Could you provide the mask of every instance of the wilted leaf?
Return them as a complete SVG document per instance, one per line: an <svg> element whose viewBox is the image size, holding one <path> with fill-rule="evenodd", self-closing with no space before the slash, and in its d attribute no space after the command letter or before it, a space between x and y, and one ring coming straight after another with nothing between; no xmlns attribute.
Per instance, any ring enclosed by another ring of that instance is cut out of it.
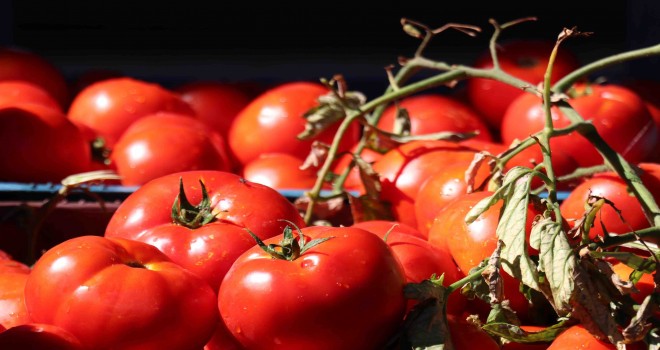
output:
<svg viewBox="0 0 660 350"><path fill-rule="evenodd" d="M517 316L515 311L510 308L508 300L504 300L501 304L493 304L488 316L487 320L487 324L503 324L501 323L516 325L522 324Z"/></svg>
<svg viewBox="0 0 660 350"><path fill-rule="evenodd" d="M404 108L397 108L393 129L393 134L398 135L410 135L411 123L408 111Z"/></svg>
<svg viewBox="0 0 660 350"><path fill-rule="evenodd" d="M408 299L414 299L420 301L407 315L403 325L406 344L408 349L423 349L427 350L438 349L450 350L454 348L451 343L445 309L445 305L448 293L446 288L442 284L442 279L435 279L425 280L420 283L412 283L405 285L404 292Z"/></svg>
<svg viewBox="0 0 660 350"><path fill-rule="evenodd" d="M461 293L469 299L477 298L489 304L491 303L490 296L490 289L488 284L485 279L474 279L464 285L461 289ZM484 259L480 264L473 268L467 273L470 275L476 271L484 267L488 264L489 259Z"/></svg>
<svg viewBox="0 0 660 350"><path fill-rule="evenodd" d="M372 198L379 198L382 186L381 187L380 177L378 173L374 170L371 164L363 159L358 155L353 155L353 161L358 170L361 181L365 189L366 195Z"/></svg>
<svg viewBox="0 0 660 350"><path fill-rule="evenodd" d="M497 247L488 260L487 268L482 271L481 275L487 283L489 288L489 297L491 304L499 304L503 299L503 283L500 271L500 256L503 245L502 241L498 240Z"/></svg>
<svg viewBox="0 0 660 350"><path fill-rule="evenodd" d="M344 197L334 197L334 198L319 200L315 203L314 210L314 218L317 220L322 220L334 217L340 213L341 213L344 208ZM300 197L295 199L294 204L299 211L304 212L309 204L310 199L306 194Z"/></svg>
<svg viewBox="0 0 660 350"><path fill-rule="evenodd" d="M553 299L553 306L559 315L566 315L571 309L570 300L575 288L573 277L577 264L577 258L576 254L572 249L567 239L563 233L561 225L549 217L540 220L533 226L531 234L534 242L538 242L539 248L539 271L545 273L545 277L550 288Z"/></svg>
<svg viewBox="0 0 660 350"><path fill-rule="evenodd" d="M300 167L301 171L310 168L319 168L326 160L329 148L330 146L317 140L312 142L310 152Z"/></svg>
<svg viewBox="0 0 660 350"><path fill-rule="evenodd" d="M366 140L368 147L382 153L395 148L403 144L415 141L443 140L456 142L468 139L478 135L478 132L467 132L463 133L451 132L441 132L418 135L398 134L389 132L370 126L366 126Z"/></svg>
<svg viewBox="0 0 660 350"><path fill-rule="evenodd" d="M565 320L563 321L537 332L528 332L524 330L517 325L504 323L491 323L487 324L482 327L485 331L494 336L503 338L516 343L525 343L552 342L556 337L559 334L570 327L570 322Z"/></svg>
<svg viewBox="0 0 660 350"><path fill-rule="evenodd" d="M358 110L360 106L366 102L366 98L362 93L353 91L348 91L341 94L332 91L318 98L319 104L305 113L303 117L305 118L306 122L304 131L297 135L298 138L304 140L314 137L332 125L345 118L350 111Z"/></svg>
<svg viewBox="0 0 660 350"><path fill-rule="evenodd" d="M642 340L654 325L648 320L658 312L658 305L653 300L653 295L648 295L642 303L636 314L632 319L630 323L623 331L624 341L629 344Z"/></svg>
<svg viewBox="0 0 660 350"><path fill-rule="evenodd" d="M354 223L355 222L359 222L373 220L383 220L394 221L395 219L391 210L391 206L386 202L370 196L364 195L357 197L349 195L349 202Z"/></svg>
<svg viewBox="0 0 660 350"><path fill-rule="evenodd" d="M475 154L473 161L472 160L465 173L465 180L467 185L466 192L469 193L473 192L474 190L476 176L478 171L485 161L493 156L486 152L479 152Z"/></svg>

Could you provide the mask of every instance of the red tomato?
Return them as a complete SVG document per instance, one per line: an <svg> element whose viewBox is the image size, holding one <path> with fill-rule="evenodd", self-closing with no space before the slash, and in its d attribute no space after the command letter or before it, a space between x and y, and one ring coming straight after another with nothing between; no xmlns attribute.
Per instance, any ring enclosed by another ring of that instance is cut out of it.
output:
<svg viewBox="0 0 660 350"><path fill-rule="evenodd" d="M0 347L4 350L46 349L51 350L81 350L86 349L74 335L60 327L48 324L30 323L10 328L3 332L0 332Z"/></svg>
<svg viewBox="0 0 660 350"><path fill-rule="evenodd" d="M518 40L501 43L498 47L498 61L501 69L505 72L530 83L531 86L535 86L543 81L549 58L555 42L536 40ZM472 78L467 81L467 94L472 106L477 110L494 129L499 130L505 112L511 102L517 97L525 93L523 90L495 80L479 78ZM560 49L553 66L551 82L555 82L580 66L573 54L564 49ZM476 68L491 68L493 64L489 53L485 53L472 66Z"/></svg>
<svg viewBox="0 0 660 350"><path fill-rule="evenodd" d="M414 204L418 191L422 184L427 178L453 163L471 161L476 153L474 149L446 141L412 141L389 151L373 164L374 170L379 174L382 187L381 194L381 199L390 203L396 220L418 228L414 210Z"/></svg>
<svg viewBox="0 0 660 350"><path fill-rule="evenodd" d="M608 205L604 205L597 216L593 226L590 230L590 238L604 235L601 225L601 221L609 232L620 234L652 226L644 215L641 205L634 195L628 191L624 181L616 173L608 172L599 174L583 182L570 192L566 199L559 205L563 217L569 221L581 218L585 211L585 206L590 194L608 199L620 210L625 221L621 220L615 209ZM660 165L652 163L642 163L638 165L642 172L638 173L643 183L653 195L656 201L660 201Z"/></svg>
<svg viewBox="0 0 660 350"><path fill-rule="evenodd" d="M34 104L24 104L0 108L0 137L7 146L0 151L0 181L33 182L60 182L64 177L89 170L91 159L90 150L81 133L63 114L55 109Z"/></svg>
<svg viewBox="0 0 660 350"><path fill-rule="evenodd" d="M641 304L647 296L653 293L655 289L654 276L651 274L644 274L638 281L635 285L637 291L630 294L633 300L638 303ZM612 264L612 269L618 276L622 281L630 281L630 275L634 270L630 267L623 263L618 263Z"/></svg>
<svg viewBox="0 0 660 350"><path fill-rule="evenodd" d="M613 85L592 85L590 93L573 98L568 101L572 106L584 119L592 122L601 136L613 149L621 154L630 162L639 162L647 158L655 149L658 139L658 131L652 118L640 97L631 91L621 86ZM525 94L513 101L507 110L502 122L502 139L504 143L510 143L517 139L521 140L543 129L545 120L541 99L533 94ZM580 135L573 133L569 135L553 138L551 145L554 149L574 157L578 164L583 167L602 164L603 160L591 143ZM562 128L570 125L570 121L557 109L553 107L552 112L553 124L555 128ZM584 86L579 86L580 91L585 90Z"/></svg>
<svg viewBox="0 0 660 350"><path fill-rule="evenodd" d="M313 187L317 178L317 168L311 167L304 170L300 169L303 164L303 160L292 155L284 153L265 153L245 164L242 171L243 176L246 180L265 185L278 190L293 189L309 189Z"/></svg>
<svg viewBox="0 0 660 350"><path fill-rule="evenodd" d="M318 105L317 98L329 92L327 88L320 84L307 82L290 82L272 88L251 101L235 118L229 131L228 141L232 152L241 164L245 164L264 153L287 153L303 159L309 154L312 140L298 140L296 136L304 131L305 123L304 114L312 108ZM351 146L357 142L359 135L359 126L355 123L348 133L342 140L340 151L348 150ZM337 129L338 125L325 130L315 140L330 144Z"/></svg>
<svg viewBox="0 0 660 350"><path fill-rule="evenodd" d="M627 82L624 86L630 89L639 95L644 101L646 106L654 120L658 134L658 140L660 140L660 82L651 80L636 80ZM658 163L660 162L660 152L652 152L645 161L650 161Z"/></svg>
<svg viewBox="0 0 660 350"><path fill-rule="evenodd" d="M194 116L194 112L189 105L178 96L156 84L130 78L121 78L109 79L97 82L87 87L74 97L67 115L71 120L85 131L90 141L97 137L102 137L108 148L112 148L123 133L133 122L145 116L160 112L169 112Z"/></svg>
<svg viewBox="0 0 660 350"><path fill-rule="evenodd" d="M435 219L443 208L449 203L455 199L467 193L467 189L466 172L470 164L468 161L449 165L441 171L432 175L424 181L418 191L414 204L414 208L418 229L427 237ZM479 167L474 180L474 187L476 188L482 184L490 174L487 166L483 165Z"/></svg>
<svg viewBox="0 0 660 350"><path fill-rule="evenodd" d="M375 233L380 232L386 232L390 231L408 235L424 239L427 238L416 228L400 222L384 220L369 220L355 223L351 226L361 228Z"/></svg>
<svg viewBox="0 0 660 350"><path fill-rule="evenodd" d="M8 329L12 327L30 322L24 300L24 289L30 270L26 265L12 260L0 260L0 324Z"/></svg>
<svg viewBox="0 0 660 350"><path fill-rule="evenodd" d="M282 233L287 223L281 220L288 220L302 228L304 223L296 208L284 197L272 188L245 180L234 174L217 171L191 171L168 175L154 180L142 186L123 201L108 224L105 234L108 237L118 237L141 241L156 246L175 262L189 269L203 278L217 291L223 277L233 262L242 252L255 245L255 242L244 228L248 228L262 239L269 238ZM174 220L172 216L172 205L179 194L179 179L182 179L186 196L192 205L198 205L202 200L202 192L200 180L204 183L210 201L207 215L214 215L214 219L209 223L192 228L182 225L180 219Z"/></svg>
<svg viewBox="0 0 660 350"><path fill-rule="evenodd" d="M411 135L418 135L442 132L449 132L464 133L477 131L479 134L474 138L490 141L492 138L486 125L481 116L476 113L472 108L456 99L438 94L425 94L405 98L399 102L399 108L403 108L407 110L410 119L411 127L410 131ZM378 127L389 132L393 132L396 115L398 109L396 105L390 105L383 113L378 123Z"/></svg>
<svg viewBox="0 0 660 350"><path fill-rule="evenodd" d="M429 232L429 242L442 249L447 249L462 272L466 274L494 252L497 245L496 229L499 222L500 211L502 207L502 201L495 204L468 226L465 222L465 215L481 200L489 196L492 192L482 191L463 195L445 206L436 218ZM518 312L519 317L524 319L530 304L519 290L519 282L502 270L504 286L504 296L510 300L512 309ZM535 215L542 213L531 205L527 214L526 231L528 240Z"/></svg>
<svg viewBox="0 0 660 350"><path fill-rule="evenodd" d="M243 348L240 344L229 331L226 326L222 320L220 320L217 327L215 332L212 337L202 350L243 350Z"/></svg>
<svg viewBox="0 0 660 350"><path fill-rule="evenodd" d="M213 170L230 171L232 167L222 137L201 122L188 116L165 112L145 116L135 122L122 134L111 153L110 158L120 176L122 184L130 186L141 185L156 178L177 172L196 170Z"/></svg>
<svg viewBox="0 0 660 350"><path fill-rule="evenodd" d="M403 267L407 283L419 283L430 278L435 274L437 276L444 275L443 283L446 287L464 277L452 259L450 253L432 245L424 238L412 235L406 232L408 228L402 224L390 224L388 228L383 221L365 221L353 225L352 227L362 228L377 235L386 242ZM449 295L447 302L447 313L458 315L464 312L466 300L460 293L454 293ZM411 299L408 304L408 310L417 303Z"/></svg>
<svg viewBox="0 0 660 350"><path fill-rule="evenodd" d="M32 83L25 81L0 81L0 105L5 106L11 106L17 104L28 103L32 103L40 105L62 112L62 108L54 98L45 90L41 87Z"/></svg>
<svg viewBox="0 0 660 350"><path fill-rule="evenodd" d="M305 251L292 261L275 259L260 247L254 247L239 257L227 274L220 288L218 299L219 310L229 330L246 348L253 349L381 349L394 334L404 316L406 302L403 293L405 279L402 267L384 241L375 235L362 229L347 227L302 228L303 234L311 233L308 239L333 237ZM273 238L263 243L267 244L276 243L280 238Z"/></svg>
<svg viewBox="0 0 660 350"><path fill-rule="evenodd" d="M218 313L215 307L215 294L207 283L189 271L174 263L153 246L140 242L121 239L112 239L95 236L82 236L64 242L47 251L34 266L25 287L25 301L29 314L33 321L61 327L76 336L86 348L95 349L200 349L210 339L218 321Z"/></svg>
<svg viewBox="0 0 660 350"><path fill-rule="evenodd" d="M195 112L198 118L212 129L219 133L225 140L228 136L229 129L234 118L252 99L249 94L234 84L216 82L212 81L196 81L181 86L174 90L181 96L184 101L188 103Z"/></svg>
<svg viewBox="0 0 660 350"><path fill-rule="evenodd" d="M549 347L549 343L523 343L509 342L504 344L501 348L501 350L544 350ZM539 332L545 329L545 327L524 325L519 327L528 332Z"/></svg>
<svg viewBox="0 0 660 350"><path fill-rule="evenodd" d="M495 340L490 335L475 325L467 322L467 321L456 316L448 315L448 326L453 348L459 350L468 349L491 350L496 350L501 349Z"/></svg>
<svg viewBox="0 0 660 350"><path fill-rule="evenodd" d="M0 81L8 81L17 80L29 82L42 88L46 91L58 102L60 110L66 110L70 97L66 81L62 73L48 60L36 53L28 51L11 48L0 48Z"/></svg>
<svg viewBox="0 0 660 350"><path fill-rule="evenodd" d="M555 339L547 349L550 350L613 350L617 348L614 345L606 341L602 341L597 339L586 330L583 326L578 324L569 328L557 336ZM626 349L638 349L640 350L646 348L643 344L637 342L636 344L628 345Z"/></svg>

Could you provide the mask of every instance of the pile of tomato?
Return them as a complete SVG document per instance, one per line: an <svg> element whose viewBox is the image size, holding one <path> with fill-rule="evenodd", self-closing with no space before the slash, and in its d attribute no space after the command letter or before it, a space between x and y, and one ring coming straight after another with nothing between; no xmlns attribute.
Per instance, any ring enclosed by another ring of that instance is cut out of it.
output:
<svg viewBox="0 0 660 350"><path fill-rule="evenodd" d="M282 190L314 188L324 155L337 133L338 122L303 140L297 137L308 125L305 117L334 92L322 82L293 81L254 90L238 83L198 81L170 88L115 72L90 73L71 84L54 66L35 53L0 49L0 137L8 146L0 150L0 182L57 183L71 175L100 170L115 172L120 179L106 183L138 188L93 229L82 229L44 243L13 221L0 222L0 349L157 349L161 350L262 349L397 349L405 347L405 325L422 304L404 292L408 286L441 276L444 287L458 283L497 249L501 204L492 206L470 225L465 222L466 213L494 191L488 167L473 168L475 157L500 155L518 142L543 129L545 118L541 96L489 79L469 78L450 94L432 90L403 98L385 107L375 127L383 134L400 133L401 110L407 111L407 135L415 136L444 132L471 135L459 140L419 139L356 150L365 129L357 121L344 130L325 189L332 189L332 180L360 159L369 165L388 215L375 217L344 210L334 221L304 222L304 206L285 197ZM601 84L580 80L567 93L567 102L596 128L602 139L636 168L639 176L656 201L660 200L660 167L657 149L660 142L660 89L655 82L631 81ZM652 228L641 206L616 172L602 172L558 182L558 188L569 192L560 207L568 231L583 218L587 201L597 195L612 203L601 210L589 238ZM470 315L477 315L485 323L492 305L456 290L446 300L447 328L455 349L571 349L589 343L594 348L615 348L577 324L560 333L553 341L530 344L506 343L482 330ZM499 68L534 85L542 81L553 45L542 42L510 42L500 46ZM558 317L545 299L530 301L518 280L502 271L505 299L525 330L535 333L556 322ZM574 132L551 139L553 174L560 177L604 162L594 146ZM345 194L356 197L373 195L373 183L363 182L364 174L352 169L344 184ZM537 144L511 158L503 171L519 166L533 167L543 162L542 150ZM571 52L561 50L554 64L552 82L581 67ZM652 274L644 274L630 294L638 305L656 289ZM544 209L530 202L526 225L527 235ZM560 110L551 109L554 126L561 129L572 124ZM634 269L615 261L613 266L620 279L627 280ZM478 69L492 66L489 54L473 62Z"/></svg>

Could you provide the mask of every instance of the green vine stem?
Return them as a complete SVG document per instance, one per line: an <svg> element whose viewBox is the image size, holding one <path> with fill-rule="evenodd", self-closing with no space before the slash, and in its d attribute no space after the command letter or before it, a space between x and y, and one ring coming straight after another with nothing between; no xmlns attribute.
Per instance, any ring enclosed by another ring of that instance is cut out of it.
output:
<svg viewBox="0 0 660 350"><path fill-rule="evenodd" d="M453 283L447 287L447 294L450 294L456 290L461 288L466 284L479 279L479 278L483 278L482 273L488 266L488 265L481 267L478 269L469 274L465 277L460 280Z"/></svg>
<svg viewBox="0 0 660 350"><path fill-rule="evenodd" d="M408 66L412 67L406 74L412 73L414 69L423 68L440 70L442 73L396 89L390 86L384 94L364 104L360 110L350 112L340 125L331 145L326 159L318 174L317 181L311 190L306 193L310 199L304 217L306 224L311 221L314 208L319 199L324 180L329 172L336 157L339 143L351 124L367 113L374 111L395 100L456 80L471 78L484 78L499 81L528 92L539 94L538 89L531 83L515 77L497 68L482 69L461 65L451 65L444 62L433 61L417 55L405 63L404 68ZM587 123L566 101L558 101L557 105L573 124L570 128L553 130L549 133L550 137L575 130L593 142L595 146L602 154L607 164L624 178L635 194L640 200L649 219L656 226L660 226L660 211L651 194L641 182L630 165L603 140L591 123ZM577 81L581 77L591 74L603 68L614 64L655 55L660 55L660 44L628 52L606 58L585 66L568 75L553 87L552 91L559 90L568 86L569 82ZM530 146L536 142L533 138L528 138L519 145L508 157L512 157L525 148Z"/></svg>

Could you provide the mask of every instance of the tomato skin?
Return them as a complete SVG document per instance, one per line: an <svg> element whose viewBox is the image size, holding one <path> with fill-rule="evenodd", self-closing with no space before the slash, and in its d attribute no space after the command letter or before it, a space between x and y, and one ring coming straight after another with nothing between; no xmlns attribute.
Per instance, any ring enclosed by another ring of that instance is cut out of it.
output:
<svg viewBox="0 0 660 350"><path fill-rule="evenodd" d="M0 48L0 81L26 81L42 88L58 102L59 110L65 110L68 106L70 97L67 84L63 74L48 60L34 52L12 48Z"/></svg>
<svg viewBox="0 0 660 350"><path fill-rule="evenodd" d="M508 74L528 82L533 86L543 81L549 58L555 42L537 40L516 40L498 44L498 61L501 69ZM498 81L481 78L472 78L467 81L467 94L470 102L476 111L481 114L493 129L499 130L504 115L509 105L517 96L527 93L520 89ZM555 82L580 66L578 61L572 53L560 47L559 52L554 62L551 81ZM493 64L489 53L484 53L472 66L476 68L492 68Z"/></svg>
<svg viewBox="0 0 660 350"><path fill-rule="evenodd" d="M389 231L396 232L400 234L404 234L412 236L423 239L427 238L416 228L400 222L395 221L383 220L370 220L366 221L358 222L351 226L361 228L374 233L385 233Z"/></svg>
<svg viewBox="0 0 660 350"><path fill-rule="evenodd" d="M361 229L348 227L311 227L301 229L304 234L312 231L309 238L334 237L308 250L294 261L274 259L259 247L252 248L239 257L226 276L220 288L218 303L221 315L228 328L245 347L251 349L380 349L394 333L403 318L406 303L403 294L405 279L402 267L383 240L370 232ZM275 243L280 238L274 238L263 243Z"/></svg>
<svg viewBox="0 0 660 350"><path fill-rule="evenodd" d="M501 348L490 335L475 325L468 323L467 321L456 316L448 315L447 319L448 323L448 327L453 347L458 350L469 349L497 350Z"/></svg>
<svg viewBox="0 0 660 350"><path fill-rule="evenodd" d="M226 326L222 320L220 320L212 337L207 343L202 350L242 350L244 349L240 344L233 336L229 331Z"/></svg>
<svg viewBox="0 0 660 350"><path fill-rule="evenodd" d="M212 129L219 133L226 141L230 126L236 116L252 99L250 95L234 84L216 82L214 81L195 81L180 86L174 90L195 111L197 118Z"/></svg>
<svg viewBox="0 0 660 350"><path fill-rule="evenodd" d="M54 98L45 90L39 86L26 81L9 81L0 81L0 105L5 106L10 106L16 103L32 103L44 106L62 112L62 108Z"/></svg>
<svg viewBox="0 0 660 350"><path fill-rule="evenodd" d="M33 182L60 182L64 177L89 170L91 159L90 150L81 133L62 113L54 109L36 104L17 103L9 107L0 108L0 138L7 145L12 147L4 147L0 153L0 181Z"/></svg>
<svg viewBox="0 0 660 350"><path fill-rule="evenodd" d="M632 292L630 295L631 297L636 303L641 304L647 296L653 293L655 289L654 278L654 274L644 274L638 281L635 285L637 292ZM612 265L612 269L618 276L622 281L630 281L630 275L634 270L630 267L623 263L619 262Z"/></svg>
<svg viewBox="0 0 660 350"><path fill-rule="evenodd" d="M474 138L491 142L492 137L488 128L481 116L476 113L471 107L451 97L438 94L425 94L408 97L401 100L398 104L400 108L405 108L409 115L411 126L410 135L420 135L441 132L450 132L463 133L477 131L478 135ZM397 109L397 105L391 105L382 114L377 126L381 129L389 132L393 132Z"/></svg>
<svg viewBox="0 0 660 350"><path fill-rule="evenodd" d="M246 180L265 185L278 190L295 189L310 189L315 185L318 169L314 167L310 167L303 170L299 168L304 164L303 160L292 155L284 153L265 153L249 162L243 167L242 172L243 176Z"/></svg>
<svg viewBox="0 0 660 350"><path fill-rule="evenodd" d="M630 90L618 85L590 85L591 93L581 95L568 100L571 105L584 119L592 122L604 141L631 163L641 162L654 152L658 139L658 131L653 119L641 98ZM502 139L504 143L510 143L517 139L521 140L543 129L545 120L541 99L533 94L525 94L513 101L507 110L502 123ZM558 137L551 139L551 148L572 156L581 167L597 165L603 162L602 158L591 143L580 135L574 132L568 135ZM553 124L555 128L562 128L570 125L569 119L553 106L552 111ZM584 94L585 85L579 85L575 88Z"/></svg>
<svg viewBox="0 0 660 350"><path fill-rule="evenodd" d="M599 340L589 333L583 326L578 324L571 327L559 334L547 349L550 350L611 350L617 349L614 345L608 342ZM646 348L642 343L636 343L631 345L627 345L627 349L638 349L640 350Z"/></svg>
<svg viewBox="0 0 660 350"><path fill-rule="evenodd" d="M228 139L230 149L240 164L246 164L261 154L278 152L290 154L303 159L309 154L313 140L298 140L295 136L304 131L305 125L304 113L318 105L317 98L329 92L322 84L307 82L297 81L282 84L264 92L249 103L235 118L229 130ZM345 151L358 141L359 134L359 126L355 123L342 140L339 151ZM330 145L338 127L336 124L323 132L314 139Z"/></svg>
<svg viewBox="0 0 660 350"><path fill-rule="evenodd" d="M50 249L35 264L25 286L25 302L32 321L60 326L75 335L85 347L96 349L116 348L127 349L199 349L209 340L218 322L218 314L215 308L215 293L207 283L189 271L174 263L153 246L137 241L90 236L82 236L64 242Z"/></svg>
<svg viewBox="0 0 660 350"><path fill-rule="evenodd" d="M55 350L81 350L86 349L74 335L60 327L48 324L31 323L10 328L3 332L0 332L0 347L4 350L44 349Z"/></svg>
<svg viewBox="0 0 660 350"><path fill-rule="evenodd" d="M24 301L24 289L30 270L27 266L19 262L8 259L0 259L0 325L8 329L23 324L31 322Z"/></svg>
<svg viewBox="0 0 660 350"><path fill-rule="evenodd" d="M90 141L97 137L103 137L107 147L111 149L126 129L135 121L145 116L159 112L169 112L194 116L195 114L191 107L177 95L156 84L127 77L119 77L100 81L90 85L75 96L68 111L69 118L78 126L85 131Z"/></svg>
<svg viewBox="0 0 660 350"><path fill-rule="evenodd" d="M414 204L419 189L424 181L433 174L441 171L443 167L453 163L471 161L476 153L474 149L447 141L412 141L389 151L373 164L374 170L379 174L381 185L381 199L390 203L396 220L414 227L419 228L415 217Z"/></svg>
<svg viewBox="0 0 660 350"><path fill-rule="evenodd" d="M354 191L360 194L365 194L366 192L365 188L359 173L359 169L357 167L353 167L349 173L344 184L344 188L348 191ZM353 154L357 154L357 144L354 144L349 151L352 154L346 153L340 156L333 167L334 174L342 174L344 170L348 167L353 159ZM382 158L382 154L369 148L363 148L359 155L365 162L372 164L378 159Z"/></svg>
<svg viewBox="0 0 660 350"><path fill-rule="evenodd" d="M644 215L641 205L634 195L628 191L624 181L615 173L608 172L599 174L585 180L571 191L567 197L560 205L560 210L564 218L570 221L580 218L584 214L586 202L590 194L607 198L620 210L625 222L621 220L615 209L608 205L604 205L597 216L593 226L590 230L590 237L602 236L604 233L601 224L601 220L609 232L620 234L652 226ZM641 181L649 190L656 201L660 201L660 165L653 163L641 163L637 166L642 170L639 174Z"/></svg>
<svg viewBox="0 0 660 350"><path fill-rule="evenodd" d="M220 135L210 130L201 121L182 115L164 112L146 116L135 122L122 134L111 153L110 158L120 176L122 184L129 186L141 185L156 178L177 172L196 170L211 170L230 171L232 167L230 158L225 147L225 143Z"/></svg>
<svg viewBox="0 0 660 350"><path fill-rule="evenodd" d="M403 267L407 283L420 283L424 280L431 278L434 274L438 277L444 274L443 285L448 286L464 277L452 259L449 251L444 251L430 244L425 238L419 237L406 233L406 225L401 229L397 226L387 226L381 221L365 221L351 226L364 229L375 234L386 242ZM447 313L458 315L464 312L466 300L460 293L452 293L447 299ZM408 311L417 303L412 299L408 303Z"/></svg>

